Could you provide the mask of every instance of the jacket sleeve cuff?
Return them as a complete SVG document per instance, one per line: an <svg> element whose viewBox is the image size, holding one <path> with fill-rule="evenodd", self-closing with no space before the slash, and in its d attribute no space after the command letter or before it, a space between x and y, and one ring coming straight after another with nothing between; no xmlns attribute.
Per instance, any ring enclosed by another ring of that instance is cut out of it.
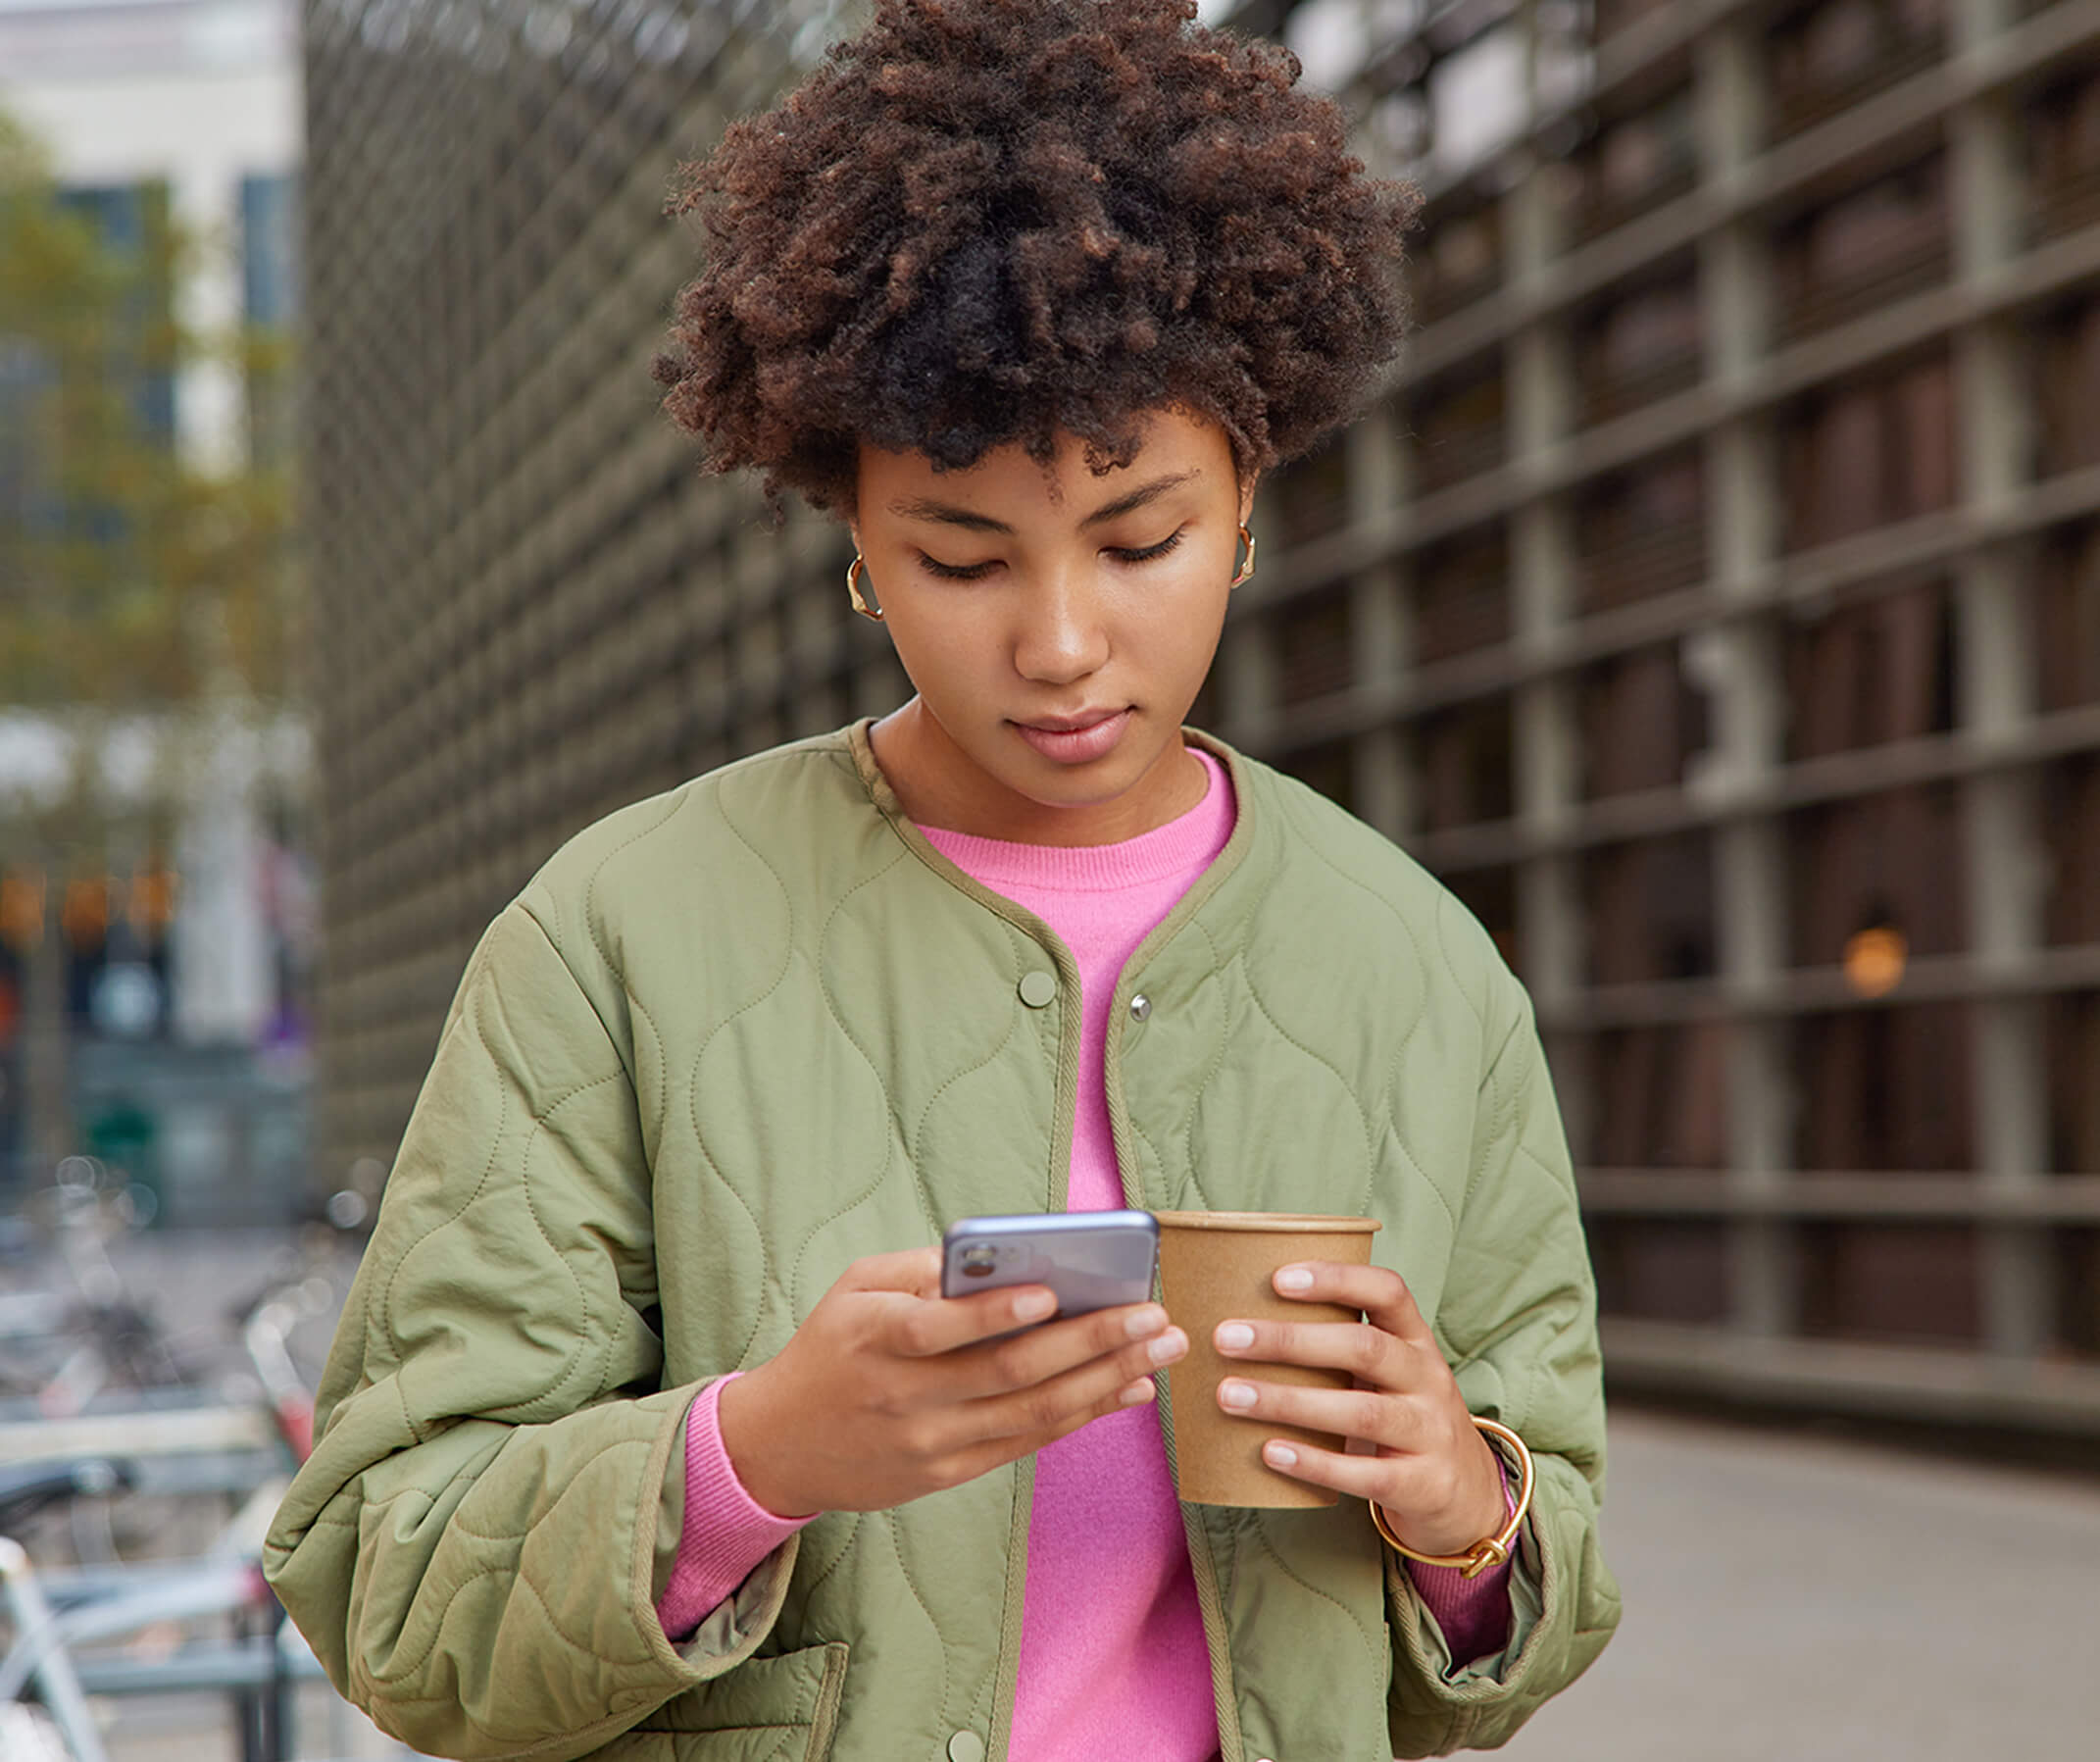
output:
<svg viewBox="0 0 2100 1762"><path fill-rule="evenodd" d="M1462 1569L1431 1566L1409 1559L1405 1568L1424 1605L1442 1634L1455 1668L1501 1651L1508 1640L1511 1611L1510 1583L1513 1568L1510 1562L1468 1579ZM1506 1466L1499 1463L1507 1512L1516 1510Z"/></svg>
<svg viewBox="0 0 2100 1762"><path fill-rule="evenodd" d="M655 1610L666 1636L675 1644L689 1637L711 1611L729 1597L758 1565L812 1519L779 1517L759 1504L745 1489L723 1443L719 1423L719 1392L735 1373L709 1384L694 1399L687 1413L684 1431L684 1509L675 1557Z"/></svg>
<svg viewBox="0 0 2100 1762"><path fill-rule="evenodd" d="M1568 1458L1534 1449L1537 1480L1509 1579L1510 1635L1501 1650L1467 1663L1455 1663L1397 1554L1383 1550L1394 1647L1394 1676L1388 1703L1394 1752L1401 1756L1418 1757L1501 1745L1537 1708L1582 1673L1602 1649L1619 1617L1618 1594L1596 1546L1595 1507L1587 1475Z"/></svg>

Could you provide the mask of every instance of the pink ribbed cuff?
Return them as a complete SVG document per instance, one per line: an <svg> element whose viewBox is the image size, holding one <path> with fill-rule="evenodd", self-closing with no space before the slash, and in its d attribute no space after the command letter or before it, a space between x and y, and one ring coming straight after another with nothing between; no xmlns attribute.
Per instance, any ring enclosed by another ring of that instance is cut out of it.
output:
<svg viewBox="0 0 2100 1762"><path fill-rule="evenodd" d="M731 1373L703 1387L688 1409L685 1439L685 1504L677 1555L656 1610L667 1637L675 1642L689 1636L707 1615L727 1598L768 1555L812 1519L778 1517L755 1501L744 1487L724 1445L719 1423L719 1392L737 1373Z"/></svg>
<svg viewBox="0 0 2100 1762"><path fill-rule="evenodd" d="M1459 1568L1432 1567L1410 1559L1405 1564L1420 1596L1442 1632L1454 1665L1463 1665L1501 1650L1507 1641L1510 1622L1509 1581L1512 1568L1509 1562L1467 1580ZM1515 1513L1515 1499L1505 1465L1502 1474L1507 1512Z"/></svg>

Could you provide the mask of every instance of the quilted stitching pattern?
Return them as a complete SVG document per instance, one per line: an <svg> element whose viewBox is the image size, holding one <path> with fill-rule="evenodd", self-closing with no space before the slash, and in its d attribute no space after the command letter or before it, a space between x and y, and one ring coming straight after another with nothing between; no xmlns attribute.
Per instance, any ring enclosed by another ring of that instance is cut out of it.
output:
<svg viewBox="0 0 2100 1762"><path fill-rule="evenodd" d="M1011 1470L884 1515L823 1517L679 1657L665 1645L637 1586L677 1420L694 1380L770 1356L855 1255L929 1239L956 1214L1048 1205L1062 1003L1022 1010L1015 986L1047 953L958 888L870 806L843 738L753 759L608 819L561 851L476 950L408 1133L323 1392L325 1434L273 1531L272 1574L333 1674L413 1743L476 1755L585 1755L643 1711L767 1650L849 1641L837 1755L929 1752L991 1706L1014 1491ZM1156 1009L1121 1064L1144 1202L1380 1214L1379 1258L1406 1273L1482 1407L1565 1440L1565 1541L1596 1584L1587 1479L1597 1448L1593 1360L1564 1152L1538 1107L1528 1030L1483 935L1392 847L1290 782L1243 768L1247 858L1136 976ZM1384 1754L1385 1713L1321 1674L1386 1670L1388 1599L1357 1511L1209 1515L1250 1741L1296 1753ZM1567 1662L1573 1621L1562 1596L1540 1631L1538 1681ZM1451 1725L1447 1690L1418 1684L1397 1697ZM1475 1696L1523 1712L1527 1690L1497 1684Z"/></svg>

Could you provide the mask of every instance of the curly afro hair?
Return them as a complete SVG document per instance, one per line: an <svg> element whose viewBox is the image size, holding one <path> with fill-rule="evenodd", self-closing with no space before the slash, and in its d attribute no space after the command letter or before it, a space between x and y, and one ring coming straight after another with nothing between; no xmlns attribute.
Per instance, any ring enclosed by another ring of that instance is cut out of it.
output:
<svg viewBox="0 0 2100 1762"><path fill-rule="evenodd" d="M1213 418L1225 429L1243 477L1299 454L1352 416L1400 338L1399 242L1417 204L1408 185L1371 177L1346 150L1343 120L1331 100L1298 89L1298 59L1280 46L1196 25L1195 0L880 0L872 25L843 43L774 110L732 124L710 159L682 168L669 211L699 214L711 244L704 273L678 295L671 351L653 364L671 416L703 441L707 469L760 468L775 514L783 486L829 513L851 517L860 441L925 454L940 469L963 469L1015 440L1047 466L1063 430L1080 439L1096 475L1131 461L1143 411L1174 406Z"/></svg>

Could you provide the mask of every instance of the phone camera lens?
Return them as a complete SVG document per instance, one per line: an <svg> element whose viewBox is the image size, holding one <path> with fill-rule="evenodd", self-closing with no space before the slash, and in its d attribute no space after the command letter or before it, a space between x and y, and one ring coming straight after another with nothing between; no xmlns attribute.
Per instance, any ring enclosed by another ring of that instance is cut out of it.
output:
<svg viewBox="0 0 2100 1762"><path fill-rule="evenodd" d="M996 1249L990 1244L978 1243L965 1247L961 1257L961 1271L966 1278L984 1278L995 1270Z"/></svg>

